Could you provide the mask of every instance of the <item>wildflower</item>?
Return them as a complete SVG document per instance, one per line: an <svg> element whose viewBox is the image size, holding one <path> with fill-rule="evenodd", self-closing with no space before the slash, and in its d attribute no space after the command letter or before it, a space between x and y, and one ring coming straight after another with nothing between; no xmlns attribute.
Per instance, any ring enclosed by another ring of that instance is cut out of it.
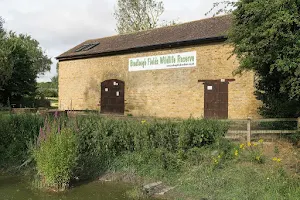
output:
<svg viewBox="0 0 300 200"><path fill-rule="evenodd" d="M58 118L58 111L55 111L54 117L57 118Z"/></svg>
<svg viewBox="0 0 300 200"><path fill-rule="evenodd" d="M146 123L146 120L142 120L141 123L144 124Z"/></svg>
<svg viewBox="0 0 300 200"><path fill-rule="evenodd" d="M260 156L256 156L256 158L254 158L258 161L259 161L261 157Z"/></svg>
<svg viewBox="0 0 300 200"><path fill-rule="evenodd" d="M43 127L40 127L39 134L37 141L37 143L39 146L41 142L45 140L45 134L43 129L41 128Z"/></svg>
<svg viewBox="0 0 300 200"><path fill-rule="evenodd" d="M218 164L219 162L219 160L215 158L213 158L213 160L214 164Z"/></svg>
<svg viewBox="0 0 300 200"><path fill-rule="evenodd" d="M41 140L44 140L45 138L45 133L42 127L40 127L40 132L39 130L40 135L39 136Z"/></svg>
<svg viewBox="0 0 300 200"><path fill-rule="evenodd" d="M251 147L251 142L248 142L247 145L249 147Z"/></svg>
<svg viewBox="0 0 300 200"><path fill-rule="evenodd" d="M281 159L276 157L275 156L272 160L276 162L281 162Z"/></svg>
<svg viewBox="0 0 300 200"><path fill-rule="evenodd" d="M235 150L235 151L234 155L237 156L238 156L239 153L238 150Z"/></svg>
<svg viewBox="0 0 300 200"><path fill-rule="evenodd" d="M263 139L261 139L257 142L262 143L263 143Z"/></svg>
<svg viewBox="0 0 300 200"><path fill-rule="evenodd" d="M240 149L245 149L245 144L240 144Z"/></svg>

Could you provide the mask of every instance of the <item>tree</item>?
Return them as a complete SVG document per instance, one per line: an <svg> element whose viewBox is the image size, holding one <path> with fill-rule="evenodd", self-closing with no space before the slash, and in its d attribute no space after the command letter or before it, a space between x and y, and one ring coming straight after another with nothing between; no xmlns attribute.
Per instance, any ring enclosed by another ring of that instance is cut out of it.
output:
<svg viewBox="0 0 300 200"><path fill-rule="evenodd" d="M57 90L58 86L58 75L54 76L51 78L51 82L54 89L55 87Z"/></svg>
<svg viewBox="0 0 300 200"><path fill-rule="evenodd" d="M300 114L300 29L300 0L240 0L235 4L236 8L233 12L233 25L228 37L230 42L234 48L233 52L239 60L240 64L237 73L241 73L248 70L254 71L256 75L256 92L257 98L263 102L261 112L264 116L281 117L298 117Z"/></svg>
<svg viewBox="0 0 300 200"><path fill-rule="evenodd" d="M117 31L121 34L129 33L146 30L152 29L160 26L171 25L175 24L175 21L167 22L162 23L164 24L159 24L159 17L163 14L164 10L163 2L161 1L157 2L156 0L118 0L114 15L117 21Z"/></svg>
<svg viewBox="0 0 300 200"><path fill-rule="evenodd" d="M1 18L3 17L0 17L0 32L3 32L4 30L3 26L4 22L5 21Z"/></svg>
<svg viewBox="0 0 300 200"><path fill-rule="evenodd" d="M6 104L8 100L12 103L19 103L25 97L29 97L34 98L36 89L36 81L37 75L45 71L50 70L51 60L45 55L38 42L27 35L22 34L18 35L13 32L6 33L2 32L0 39L0 104Z"/></svg>
<svg viewBox="0 0 300 200"><path fill-rule="evenodd" d="M226 1L217 2L213 3L213 7L206 13L206 15L210 13L214 12L213 14L214 16L222 14L231 14L236 7L236 3L238 2L234 1L230 1L226 0Z"/></svg>

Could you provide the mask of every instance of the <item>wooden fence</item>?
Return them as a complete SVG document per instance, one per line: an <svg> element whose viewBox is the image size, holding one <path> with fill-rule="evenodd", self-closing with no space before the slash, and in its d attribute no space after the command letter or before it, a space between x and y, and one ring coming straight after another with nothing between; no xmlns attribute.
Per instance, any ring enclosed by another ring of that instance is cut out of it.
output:
<svg viewBox="0 0 300 200"><path fill-rule="evenodd" d="M246 136L248 142L252 141L251 140L251 136L257 134L290 134L297 133L300 129L300 117L298 118L287 118L277 119L279 118L273 119L250 119L252 118L237 120L225 120L223 121L228 121L231 123L246 123L246 130L240 130L232 129L232 127L228 130L228 134L227 137L231 139L230 135L233 135L231 134ZM256 123L275 123L278 122L295 122L296 126L295 125L294 129L288 130L287 129L283 130L259 130L256 125L255 129L253 129L253 124Z"/></svg>

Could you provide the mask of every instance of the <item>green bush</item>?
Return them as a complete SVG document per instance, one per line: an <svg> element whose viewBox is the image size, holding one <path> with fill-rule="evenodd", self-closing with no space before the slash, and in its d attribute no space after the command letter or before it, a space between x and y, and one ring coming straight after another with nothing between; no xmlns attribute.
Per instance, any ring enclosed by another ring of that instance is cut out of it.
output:
<svg viewBox="0 0 300 200"><path fill-rule="evenodd" d="M43 187L47 187L54 188L59 190L63 190L68 187L73 175L77 163L78 157L78 143L76 133L71 129L65 127L60 130L60 124L54 124L50 129L48 124L46 122L46 127L40 131L36 146L32 150L32 154L35 161L38 174L41 179L41 183Z"/></svg>
<svg viewBox="0 0 300 200"><path fill-rule="evenodd" d="M3 167L7 168L12 165L16 166L21 164L27 160L29 155L28 150L28 144L33 141L38 135L39 129L43 124L43 118L37 115L25 114L20 115L0 114L0 168Z"/></svg>
<svg viewBox="0 0 300 200"><path fill-rule="evenodd" d="M7 115L0 123L0 128L3 140L0 141L0 151L5 153L6 156L0 155L1 159L5 162L8 157L13 157L16 163L28 159L28 143L35 139L35 143L31 150L40 177L46 187L53 187L62 188L67 187L73 177L77 176L80 180L94 178L113 166L116 160L125 155L132 156L136 156L135 161L136 165L145 166L158 166L157 174L162 174L168 171L177 171L187 158L188 152L192 149L205 147L218 142L226 132L228 128L227 123L211 120L197 119L193 119L178 121L165 120L139 121L133 118L122 120L111 119L97 116L98 115L81 116L74 118L48 118L45 122L42 117L34 115ZM38 135L40 127L45 127L40 130L40 134ZM60 127L62 131L58 134Z"/></svg>
<svg viewBox="0 0 300 200"><path fill-rule="evenodd" d="M109 119L96 116L90 116L86 117L78 117L71 126L76 128L79 132L79 154L78 167L75 174L82 179L93 177L106 170L110 167L112 163L115 165L114 160L125 154L133 154L141 158L136 161L136 165L152 161L154 165L159 165L161 170L165 170L178 168L181 162L180 159L185 159L184 154L190 149L197 147L202 147L217 142L224 135L228 128L227 123L210 120L200 120L192 119L176 122L168 120L166 121L158 120L152 121L122 120Z"/></svg>
<svg viewBox="0 0 300 200"><path fill-rule="evenodd" d="M76 123L80 130L83 143L88 140L88 143L97 148L109 153L112 156L116 156L124 152L141 151L156 148L165 149L171 152L176 152L179 150L187 150L196 147L200 147L211 144L222 138L228 129L227 123L217 121L200 119L202 120L193 119L185 120L179 122L165 121L141 122L133 120L117 120L95 117L91 117L87 118L78 118Z"/></svg>

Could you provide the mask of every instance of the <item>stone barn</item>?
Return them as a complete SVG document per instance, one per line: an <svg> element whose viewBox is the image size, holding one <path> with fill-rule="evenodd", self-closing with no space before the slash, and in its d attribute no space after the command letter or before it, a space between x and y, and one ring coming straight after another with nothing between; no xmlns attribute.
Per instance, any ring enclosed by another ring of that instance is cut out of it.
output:
<svg viewBox="0 0 300 200"><path fill-rule="evenodd" d="M234 76L233 72L239 64L232 52L232 47L226 43L226 34L232 24L230 15L225 15L181 24L173 26L159 28L147 31L88 40L78 45L57 57L59 61L59 110L97 110L104 113L139 116L172 117L184 118L195 117L234 119L258 116L257 111L259 104L254 95L254 74L250 72Z"/></svg>

